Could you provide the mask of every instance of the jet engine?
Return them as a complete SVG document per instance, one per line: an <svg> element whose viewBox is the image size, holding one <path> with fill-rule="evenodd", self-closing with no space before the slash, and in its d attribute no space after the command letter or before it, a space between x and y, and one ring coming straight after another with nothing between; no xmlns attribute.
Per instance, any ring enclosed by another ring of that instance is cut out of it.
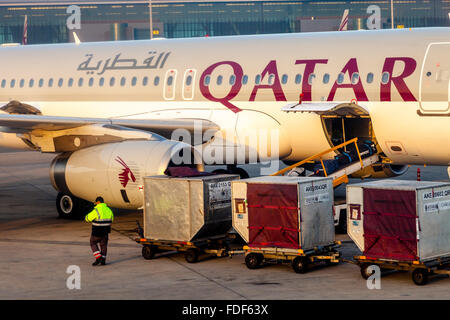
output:
<svg viewBox="0 0 450 320"><path fill-rule="evenodd" d="M381 163L376 163L371 166L365 168L351 175L352 178L376 178L374 179L382 178L386 178L399 176L405 174L408 169L408 165L397 165Z"/></svg>
<svg viewBox="0 0 450 320"><path fill-rule="evenodd" d="M79 213L73 211L87 209L86 205L81 205L82 199L92 202L97 196L101 196L109 206L117 208L136 209L143 207L143 177L151 175L162 175L168 167L179 166L188 166L203 171L203 166L200 154L189 145L181 142L163 139L155 141L127 141L93 146L79 150L58 155L53 161L50 168L50 179L54 188L60 192L57 201L57 206L60 216L74 216ZM79 212L80 215L88 212Z"/></svg>

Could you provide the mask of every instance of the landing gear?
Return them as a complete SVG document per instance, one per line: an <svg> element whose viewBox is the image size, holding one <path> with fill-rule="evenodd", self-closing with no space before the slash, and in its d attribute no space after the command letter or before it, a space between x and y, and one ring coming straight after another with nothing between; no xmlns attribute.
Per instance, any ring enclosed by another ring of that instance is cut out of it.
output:
<svg viewBox="0 0 450 320"><path fill-rule="evenodd" d="M56 200L56 205L59 217L65 219L78 219L87 214L93 209L93 204L89 202L79 198L69 195L62 193L58 193Z"/></svg>

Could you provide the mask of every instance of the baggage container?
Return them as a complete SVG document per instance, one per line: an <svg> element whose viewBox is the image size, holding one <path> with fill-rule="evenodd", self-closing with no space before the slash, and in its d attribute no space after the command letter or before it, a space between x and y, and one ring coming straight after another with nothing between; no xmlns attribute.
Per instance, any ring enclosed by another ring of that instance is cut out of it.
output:
<svg viewBox="0 0 450 320"><path fill-rule="evenodd" d="M230 230L232 225L231 210L231 181L239 178L239 175L207 175L209 176L186 177L152 176L144 178L144 235L145 239L191 242L225 234Z"/></svg>
<svg viewBox="0 0 450 320"><path fill-rule="evenodd" d="M240 235L250 248L280 248L310 250L322 246L335 245L334 223L332 210L333 202L333 191L332 178L324 177L265 176L254 178L232 181L232 193L233 227Z"/></svg>
<svg viewBox="0 0 450 320"><path fill-rule="evenodd" d="M438 182L391 180L380 180L371 182L347 185L347 223L348 233L351 238L367 258L401 261L415 261L415 263L429 261L450 255L450 183Z"/></svg>

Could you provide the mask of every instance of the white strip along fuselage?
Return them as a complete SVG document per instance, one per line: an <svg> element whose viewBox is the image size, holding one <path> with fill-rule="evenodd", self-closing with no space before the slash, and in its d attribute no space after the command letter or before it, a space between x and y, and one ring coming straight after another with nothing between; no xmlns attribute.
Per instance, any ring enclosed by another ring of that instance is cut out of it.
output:
<svg viewBox="0 0 450 320"><path fill-rule="evenodd" d="M279 156L285 160L301 160L330 147L320 116L314 113L287 113L280 110L284 105L298 101L299 93L303 94L303 103L348 103L353 100L368 111L379 146L388 158L399 164L426 164L448 165L450 161L450 120L449 116L450 28L431 28L427 29L335 32L221 37L70 44L35 45L0 48L0 100L3 104L16 100L33 106L46 116L141 119L159 119L182 118L210 120L219 126L223 134L230 134L234 144L244 143L244 137L248 132L263 129L279 129ZM261 83L254 83L259 74Z"/></svg>

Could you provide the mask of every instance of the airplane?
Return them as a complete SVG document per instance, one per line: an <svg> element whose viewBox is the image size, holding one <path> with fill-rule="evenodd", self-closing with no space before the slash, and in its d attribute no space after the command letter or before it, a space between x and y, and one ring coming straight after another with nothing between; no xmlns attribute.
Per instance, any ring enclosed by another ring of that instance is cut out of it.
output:
<svg viewBox="0 0 450 320"><path fill-rule="evenodd" d="M78 215L100 194L112 208L138 209L143 206L142 177L150 175L161 175L171 166L189 166L201 171L205 165L226 164L228 172L245 176L246 172L237 166L247 163L276 160L291 164L356 137L373 141L383 161L368 168L362 175L376 178L402 175L410 164L450 165L450 124L449 89L450 67L450 28L420 28L413 29L281 34L109 42L55 44L0 47L0 146L57 154L50 167L50 181L58 192L57 207L60 216L71 217Z"/></svg>

